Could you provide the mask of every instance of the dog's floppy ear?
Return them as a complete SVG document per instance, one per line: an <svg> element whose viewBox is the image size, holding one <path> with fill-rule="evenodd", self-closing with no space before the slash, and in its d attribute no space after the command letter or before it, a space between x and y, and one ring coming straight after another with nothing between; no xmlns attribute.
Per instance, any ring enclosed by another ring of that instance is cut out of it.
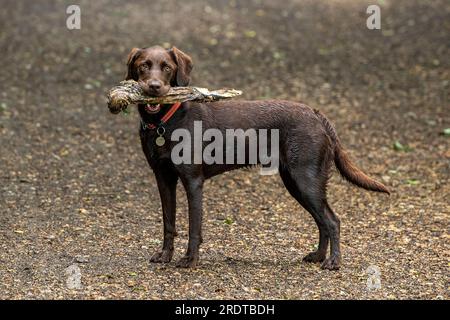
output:
<svg viewBox="0 0 450 320"><path fill-rule="evenodd" d="M141 49L139 48L133 48L130 52L127 59L127 74L125 80L137 80L137 76L133 68L134 61L135 61L139 54Z"/></svg>
<svg viewBox="0 0 450 320"><path fill-rule="evenodd" d="M175 61L177 65L177 73L175 79L175 84L179 86L188 86L191 79L190 74L193 67L193 63L191 57L175 47L172 47L169 51Z"/></svg>

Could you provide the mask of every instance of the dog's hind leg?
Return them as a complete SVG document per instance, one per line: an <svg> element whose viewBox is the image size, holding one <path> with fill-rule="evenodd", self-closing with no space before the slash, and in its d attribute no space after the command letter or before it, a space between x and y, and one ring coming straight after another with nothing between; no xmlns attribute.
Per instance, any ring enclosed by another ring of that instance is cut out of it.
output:
<svg viewBox="0 0 450 320"><path fill-rule="evenodd" d="M341 258L340 243L340 220L330 207L325 199L325 214L327 223L327 227L330 233L331 251L330 257L326 259L323 263L321 267L324 269L335 270L339 269L340 265Z"/></svg>
<svg viewBox="0 0 450 320"><path fill-rule="evenodd" d="M326 199L326 184L328 177L311 165L307 167L298 167L294 169L280 168L280 174L283 181L290 194L312 215L319 229L319 245L317 250L308 254L303 260L306 262L323 262L322 268L327 269L339 269L340 260L339 233L340 224L338 219L329 206ZM329 241L331 244L331 256L326 260L326 255Z"/></svg>
<svg viewBox="0 0 450 320"><path fill-rule="evenodd" d="M306 262L321 262L325 260L328 246L329 240L328 232L322 217L318 212L320 209L314 207L313 201L303 194L301 192L297 185L296 181L291 177L291 175L287 169L280 169L280 175L285 186L291 195L311 214L315 221L319 229L319 245L317 250L305 256L303 260Z"/></svg>

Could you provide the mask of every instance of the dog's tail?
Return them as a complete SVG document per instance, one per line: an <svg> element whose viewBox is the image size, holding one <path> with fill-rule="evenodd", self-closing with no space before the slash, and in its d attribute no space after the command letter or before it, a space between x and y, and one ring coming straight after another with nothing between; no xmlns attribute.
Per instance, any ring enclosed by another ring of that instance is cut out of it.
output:
<svg viewBox="0 0 450 320"><path fill-rule="evenodd" d="M343 148L338 137L334 128L325 116L318 110L314 110L316 114L323 124L329 136L334 144L334 162L336 167L340 173L346 180L359 187L363 188L367 190L386 193L390 194L389 189L381 183L376 181L368 176L357 167L351 160L346 152Z"/></svg>

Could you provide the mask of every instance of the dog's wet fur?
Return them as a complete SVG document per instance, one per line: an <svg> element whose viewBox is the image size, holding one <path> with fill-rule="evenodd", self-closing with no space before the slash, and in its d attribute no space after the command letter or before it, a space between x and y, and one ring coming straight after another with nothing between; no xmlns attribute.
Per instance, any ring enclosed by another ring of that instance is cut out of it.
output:
<svg viewBox="0 0 450 320"><path fill-rule="evenodd" d="M202 205L203 185L205 180L227 171L248 166L248 164L183 164L175 165L171 160L171 150L177 142L172 142L169 137L175 129L182 128L189 130L193 136L194 121L202 121L203 131L213 127L225 133L225 129L279 129L279 173L287 190L313 217L319 229L319 242L318 249L302 258L306 262L321 263L323 269L338 270L341 262L340 237L340 220L327 203L326 190L331 168L333 163L344 178L358 187L377 192L390 193L385 186L369 177L356 167L344 150L333 126L323 114L301 103L280 100L252 101L231 100L211 103L183 102L180 108L165 126L166 144L160 147L155 144L157 133L153 130L140 130L141 144L147 160L155 175L162 204L164 231L163 247L151 257L151 262L166 263L171 261L174 250L176 211L176 186L179 179L187 192L189 212L189 241L186 254L176 264L180 267L195 267L199 259L199 247L202 241ZM192 60L187 54L174 47L168 50L158 46L146 48L135 48L130 52L127 63L128 69L126 79L136 80L146 93L153 96L163 96L173 86L188 86L193 65ZM152 113L143 105L138 105L140 116L145 123L158 123L170 106L162 106L158 112ZM330 257L325 256L330 243ZM111 110L114 114L119 110Z"/></svg>

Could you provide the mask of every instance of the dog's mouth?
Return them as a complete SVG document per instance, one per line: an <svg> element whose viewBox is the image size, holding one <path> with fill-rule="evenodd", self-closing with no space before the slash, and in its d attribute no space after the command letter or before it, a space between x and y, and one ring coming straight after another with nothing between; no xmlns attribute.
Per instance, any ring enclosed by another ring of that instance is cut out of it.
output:
<svg viewBox="0 0 450 320"><path fill-rule="evenodd" d="M158 113L160 110L161 109L161 105L159 104L146 104L145 107L146 112L150 113L151 114Z"/></svg>

